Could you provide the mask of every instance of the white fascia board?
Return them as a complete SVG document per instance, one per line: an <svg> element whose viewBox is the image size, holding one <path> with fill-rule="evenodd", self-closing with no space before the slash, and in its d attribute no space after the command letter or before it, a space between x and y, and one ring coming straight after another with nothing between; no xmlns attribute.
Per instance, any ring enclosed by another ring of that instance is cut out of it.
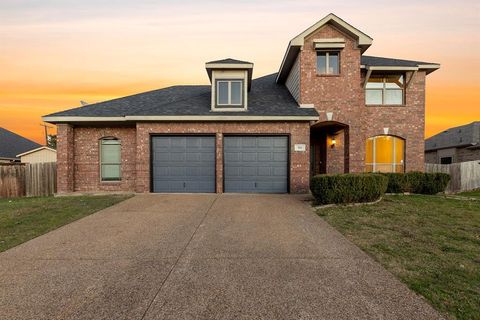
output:
<svg viewBox="0 0 480 320"><path fill-rule="evenodd" d="M210 115L206 116L127 116L126 119L130 121L200 121L198 122L205 121L297 121L307 121L314 120L318 119L318 116L258 116L218 115Z"/></svg>
<svg viewBox="0 0 480 320"><path fill-rule="evenodd" d="M419 69L418 67L397 66L367 66L366 69L369 70L376 71L374 70L385 71L415 71Z"/></svg>
<svg viewBox="0 0 480 320"><path fill-rule="evenodd" d="M423 65L418 65L418 68L421 69L438 69L440 68L440 64L421 64Z"/></svg>
<svg viewBox="0 0 480 320"><path fill-rule="evenodd" d="M209 69L251 69L253 68L253 64L234 64L214 63L206 63L206 68Z"/></svg>
<svg viewBox="0 0 480 320"><path fill-rule="evenodd" d="M126 121L125 117L95 117L73 116L43 116L42 119L45 122L111 122Z"/></svg>
<svg viewBox="0 0 480 320"><path fill-rule="evenodd" d="M358 37L358 46L367 45L371 45L373 40L373 39L364 33L354 27L333 14L330 14L325 17L316 23L305 30L297 36L290 41L290 46L297 45L302 46L304 42L304 38L306 37L324 25L331 21L333 21L351 33Z"/></svg>
<svg viewBox="0 0 480 320"><path fill-rule="evenodd" d="M68 122L114 122L137 121L215 121L305 121L318 120L318 116L247 116L229 115L187 116L183 116L136 116L114 117L67 117L69 116L61 117L43 117L42 119L46 122L50 122L55 123L59 122L63 123Z"/></svg>

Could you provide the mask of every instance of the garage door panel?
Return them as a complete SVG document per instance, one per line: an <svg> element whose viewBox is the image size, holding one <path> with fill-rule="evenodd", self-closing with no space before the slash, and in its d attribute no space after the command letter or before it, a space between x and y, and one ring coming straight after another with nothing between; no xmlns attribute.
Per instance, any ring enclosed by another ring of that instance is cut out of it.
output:
<svg viewBox="0 0 480 320"><path fill-rule="evenodd" d="M287 162L288 160L288 158L286 150L282 152L277 152L273 153L273 161L280 162Z"/></svg>
<svg viewBox="0 0 480 320"><path fill-rule="evenodd" d="M153 192L215 192L215 138L202 136L159 136L157 137L152 137L152 170Z"/></svg>
<svg viewBox="0 0 480 320"><path fill-rule="evenodd" d="M257 153L253 152L244 152L241 158L243 162L253 162L257 160Z"/></svg>
<svg viewBox="0 0 480 320"><path fill-rule="evenodd" d="M288 191L288 137L284 136L235 136L235 137L224 137L224 180L225 192L248 192L271 193L284 193Z"/></svg>
<svg viewBox="0 0 480 320"><path fill-rule="evenodd" d="M272 175L272 171L271 169L273 168L269 167L260 167L259 169L258 167L257 174L260 176L270 176Z"/></svg>
<svg viewBox="0 0 480 320"><path fill-rule="evenodd" d="M272 154L271 152L259 152L257 155L257 160L260 161L266 161L268 162L272 160L273 159Z"/></svg>
<svg viewBox="0 0 480 320"><path fill-rule="evenodd" d="M257 175L257 168L255 167L241 167L240 174L240 176L245 177L253 177Z"/></svg>

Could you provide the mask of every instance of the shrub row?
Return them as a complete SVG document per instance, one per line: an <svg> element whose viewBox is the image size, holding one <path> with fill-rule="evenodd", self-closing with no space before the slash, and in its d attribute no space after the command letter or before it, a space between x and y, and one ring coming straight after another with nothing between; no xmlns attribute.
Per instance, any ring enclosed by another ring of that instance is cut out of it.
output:
<svg viewBox="0 0 480 320"><path fill-rule="evenodd" d="M371 202L379 199L386 191L388 183L388 179L385 175L365 173L366 174L345 174L323 175L318 175L311 178L310 188L315 200L316 204L341 204L350 203Z"/></svg>
<svg viewBox="0 0 480 320"><path fill-rule="evenodd" d="M406 173L383 173L388 179L387 193L405 193L430 194L436 194L440 192L444 192L450 179L449 175L445 173L433 173L411 172Z"/></svg>

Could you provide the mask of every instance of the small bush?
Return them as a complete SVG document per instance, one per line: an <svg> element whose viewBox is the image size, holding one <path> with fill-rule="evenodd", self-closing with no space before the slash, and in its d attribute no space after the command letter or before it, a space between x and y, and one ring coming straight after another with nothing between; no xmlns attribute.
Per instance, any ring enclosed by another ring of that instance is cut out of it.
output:
<svg viewBox="0 0 480 320"><path fill-rule="evenodd" d="M386 176L379 174L337 174L333 175L319 175L312 177L310 185L311 191L315 199L315 204L341 204L350 203L371 202L379 199L385 192L387 188L388 180Z"/></svg>
<svg viewBox="0 0 480 320"><path fill-rule="evenodd" d="M433 173L411 172L406 173L386 173L384 174L388 179L387 193L406 193L404 192L420 194L436 194L440 192L444 192L450 179L450 175L443 173Z"/></svg>
<svg viewBox="0 0 480 320"><path fill-rule="evenodd" d="M409 172L404 174L405 175L406 183L406 190L403 192L406 192L418 194L422 194L423 192L423 186L425 177L423 172Z"/></svg>
<svg viewBox="0 0 480 320"><path fill-rule="evenodd" d="M445 173L424 173L425 176L422 191L423 194L436 194L440 192L444 192L450 180L450 175Z"/></svg>
<svg viewBox="0 0 480 320"><path fill-rule="evenodd" d="M401 173L384 173L384 174L388 179L387 193L401 193L405 192L408 188L408 182L407 182L405 174Z"/></svg>

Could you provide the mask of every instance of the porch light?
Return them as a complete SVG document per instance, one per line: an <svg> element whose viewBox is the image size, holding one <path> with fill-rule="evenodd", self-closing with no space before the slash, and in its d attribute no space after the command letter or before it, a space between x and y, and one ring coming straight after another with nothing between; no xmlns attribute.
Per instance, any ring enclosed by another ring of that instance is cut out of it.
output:
<svg viewBox="0 0 480 320"><path fill-rule="evenodd" d="M334 148L336 144L336 140L335 137L332 137L331 140L331 147Z"/></svg>

